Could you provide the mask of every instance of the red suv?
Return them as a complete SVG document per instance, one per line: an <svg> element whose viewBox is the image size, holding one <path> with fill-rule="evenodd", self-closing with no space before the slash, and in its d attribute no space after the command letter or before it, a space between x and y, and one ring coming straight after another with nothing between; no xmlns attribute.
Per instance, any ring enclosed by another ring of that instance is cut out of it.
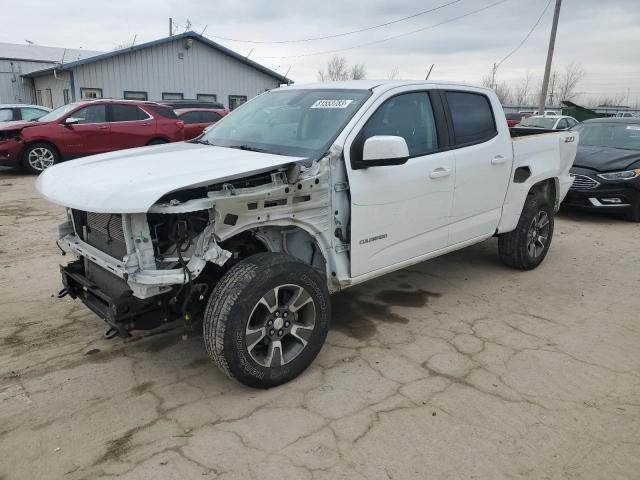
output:
<svg viewBox="0 0 640 480"><path fill-rule="evenodd" d="M39 173L45 169L63 160L122 149L184 140L184 122L178 118L172 108L153 102L118 100L93 100L65 105L41 117L37 121L23 122L5 122L0 125L0 165L20 166L32 173Z"/></svg>
<svg viewBox="0 0 640 480"><path fill-rule="evenodd" d="M185 127L185 140L190 140L200 135L206 127L215 123L230 112L228 109L220 108L179 108L174 110L179 119L184 121Z"/></svg>

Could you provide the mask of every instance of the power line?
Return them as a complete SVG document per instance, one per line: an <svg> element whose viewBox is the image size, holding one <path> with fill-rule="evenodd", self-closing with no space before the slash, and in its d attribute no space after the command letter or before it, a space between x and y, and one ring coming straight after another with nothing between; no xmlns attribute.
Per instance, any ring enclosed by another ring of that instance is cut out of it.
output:
<svg viewBox="0 0 640 480"><path fill-rule="evenodd" d="M500 0L489 5L439 23L393 36L384 38L380 40L374 41L339 49L322 51L296 55L282 56L256 56L252 58L267 59L274 59L297 58L335 53L356 49L372 45L407 36L434 28L473 15L508 1L510 0Z"/></svg>
<svg viewBox="0 0 640 480"><path fill-rule="evenodd" d="M553 0L549 0L546 5L542 12L528 33L516 47L494 66L496 69L505 61L521 48L539 24L547 10L552 1Z"/></svg>
<svg viewBox="0 0 640 480"><path fill-rule="evenodd" d="M341 37L363 32L387 26L401 22L435 11L460 2L464 0L453 0L433 8L421 11L405 17L391 21L363 28L351 31L323 36L305 38L301 39L270 41L249 40L232 38L221 36L209 35L209 37L222 40L242 43L265 44L280 44L297 43L314 41Z"/></svg>

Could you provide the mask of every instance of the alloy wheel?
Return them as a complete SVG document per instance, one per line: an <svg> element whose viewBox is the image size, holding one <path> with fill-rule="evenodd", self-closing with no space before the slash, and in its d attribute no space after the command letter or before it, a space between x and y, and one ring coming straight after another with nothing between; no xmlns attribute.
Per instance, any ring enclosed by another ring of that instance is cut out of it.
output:
<svg viewBox="0 0 640 480"><path fill-rule="evenodd" d="M254 361L265 367L276 367L285 365L297 357L307 346L315 327L316 319L316 309L313 299L304 287L292 284L276 286L263 295L254 307L247 322L245 333L245 344L248 352Z"/></svg>
<svg viewBox="0 0 640 480"><path fill-rule="evenodd" d="M530 257L535 258L539 257L545 250L549 238L550 224L549 218L547 212L543 211L539 211L532 220L527 233L527 250Z"/></svg>
<svg viewBox="0 0 640 480"><path fill-rule="evenodd" d="M27 160L29 164L34 170L38 171L42 171L47 168L51 166L55 163L55 158L54 154L50 149L43 147L39 147L33 149L29 152Z"/></svg>

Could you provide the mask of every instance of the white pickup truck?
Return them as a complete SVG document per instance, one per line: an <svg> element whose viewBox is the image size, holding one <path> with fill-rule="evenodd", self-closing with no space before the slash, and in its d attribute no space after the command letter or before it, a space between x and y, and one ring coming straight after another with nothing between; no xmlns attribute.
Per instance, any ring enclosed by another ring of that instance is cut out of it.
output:
<svg viewBox="0 0 640 480"><path fill-rule="evenodd" d="M330 293L498 235L499 256L507 265L524 270L535 268L545 257L553 235L554 214L572 182L569 172L576 152L576 132L509 131L501 105L492 90L460 84L412 81L356 81L340 83L283 87L262 94L242 106L193 141L134 149L66 162L46 170L37 180L37 189L48 200L67 207L67 221L59 226L59 237L78 258L61 269L65 293L78 298L109 324L108 334L128 335L132 329L147 329L182 318L186 326L201 318L208 354L226 374L250 386L267 388L286 382L301 373L316 357L327 335L331 314Z"/></svg>

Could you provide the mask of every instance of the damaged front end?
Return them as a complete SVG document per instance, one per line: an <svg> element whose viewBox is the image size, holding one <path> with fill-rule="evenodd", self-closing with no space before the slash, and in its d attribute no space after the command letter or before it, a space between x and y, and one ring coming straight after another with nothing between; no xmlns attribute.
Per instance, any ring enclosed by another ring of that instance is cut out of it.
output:
<svg viewBox="0 0 640 480"><path fill-rule="evenodd" d="M133 329L150 329L179 318L188 323L202 313L212 289L229 266L239 260L259 251L285 251L308 261L318 269L325 269L324 252L329 240L330 199L328 158L308 168L295 164L288 168L220 184L182 190L164 196L145 213L117 214L87 212L68 208L68 221L59 226L59 237L77 256L76 260L61 268L64 289L61 294L81 299L85 305L107 322L112 330L125 337Z"/></svg>

